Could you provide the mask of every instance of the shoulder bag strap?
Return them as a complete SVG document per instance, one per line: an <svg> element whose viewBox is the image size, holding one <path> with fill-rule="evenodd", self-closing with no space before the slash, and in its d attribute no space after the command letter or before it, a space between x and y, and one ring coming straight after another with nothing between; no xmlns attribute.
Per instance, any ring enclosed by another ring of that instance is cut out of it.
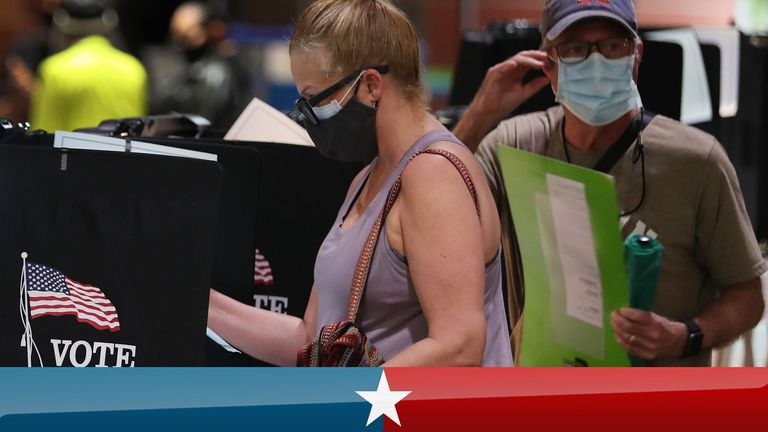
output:
<svg viewBox="0 0 768 432"><path fill-rule="evenodd" d="M401 187L401 176L399 176L390 190L384 207L377 218L364 244L357 262L353 278L346 315L348 321L355 321L364 290L367 283L371 263L383 223L386 218L399 194ZM454 153L441 149L426 149L415 154L408 162L420 154L426 153L439 155L444 157L450 161L461 175L472 197L478 216L480 215L480 209L476 189L466 166Z"/></svg>

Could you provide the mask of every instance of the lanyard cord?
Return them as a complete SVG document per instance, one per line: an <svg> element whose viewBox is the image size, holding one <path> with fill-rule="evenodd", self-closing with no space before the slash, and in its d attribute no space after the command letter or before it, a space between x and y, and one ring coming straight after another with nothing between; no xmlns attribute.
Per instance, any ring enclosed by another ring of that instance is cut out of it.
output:
<svg viewBox="0 0 768 432"><path fill-rule="evenodd" d="M638 211L644 202L646 194L646 174L644 148L642 140L642 131L640 131L637 136L637 141L633 152L632 159L633 165L639 161L641 162L642 182L642 188L640 200L632 210L625 212L620 212L620 217L630 216ZM572 163L569 152L567 147L565 131L565 123L563 120L562 129L563 147L567 162ZM644 113L641 109L640 118L640 122L642 125Z"/></svg>

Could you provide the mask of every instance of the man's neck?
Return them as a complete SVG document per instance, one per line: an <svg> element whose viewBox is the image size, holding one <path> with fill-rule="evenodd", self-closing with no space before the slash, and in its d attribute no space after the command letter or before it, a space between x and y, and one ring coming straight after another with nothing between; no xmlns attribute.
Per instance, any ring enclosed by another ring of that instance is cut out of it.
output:
<svg viewBox="0 0 768 432"><path fill-rule="evenodd" d="M632 110L613 122L603 126L595 126L587 124L578 118L566 109L564 109L565 115L565 139L567 144L579 151L588 151L593 150L598 151L605 150L612 146L630 125L638 113L639 109Z"/></svg>

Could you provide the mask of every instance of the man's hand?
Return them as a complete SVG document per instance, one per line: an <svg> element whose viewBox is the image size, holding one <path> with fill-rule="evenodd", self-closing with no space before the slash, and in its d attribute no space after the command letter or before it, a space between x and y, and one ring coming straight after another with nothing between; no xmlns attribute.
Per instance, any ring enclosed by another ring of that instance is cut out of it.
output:
<svg viewBox="0 0 768 432"><path fill-rule="evenodd" d="M549 79L545 77L539 77L527 83L523 82L525 75L532 70L539 70L544 69L548 55L542 51L522 51L511 58L490 68L486 74L485 78L473 101L456 127L453 132L474 151L484 136L494 128L514 110L549 83Z"/></svg>
<svg viewBox="0 0 768 432"><path fill-rule="evenodd" d="M611 322L614 332L616 341L630 354L636 357L650 361L664 359L679 358L683 356L688 334L687 328L684 323L670 320L654 313L630 308L622 308L621 310L612 312L611 317Z"/></svg>

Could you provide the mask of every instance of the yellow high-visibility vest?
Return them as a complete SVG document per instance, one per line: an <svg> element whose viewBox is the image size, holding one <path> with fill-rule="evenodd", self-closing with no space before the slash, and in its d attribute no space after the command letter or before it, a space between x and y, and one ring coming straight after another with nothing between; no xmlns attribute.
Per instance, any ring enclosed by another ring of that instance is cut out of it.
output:
<svg viewBox="0 0 768 432"><path fill-rule="evenodd" d="M58 130L70 131L79 128L97 126L102 120L147 115L147 75L142 65L136 58L113 47L107 39L101 36L90 36L82 39L69 48L45 60L41 65L39 71L39 81L32 98L30 122L33 129L41 129L51 132Z"/></svg>

